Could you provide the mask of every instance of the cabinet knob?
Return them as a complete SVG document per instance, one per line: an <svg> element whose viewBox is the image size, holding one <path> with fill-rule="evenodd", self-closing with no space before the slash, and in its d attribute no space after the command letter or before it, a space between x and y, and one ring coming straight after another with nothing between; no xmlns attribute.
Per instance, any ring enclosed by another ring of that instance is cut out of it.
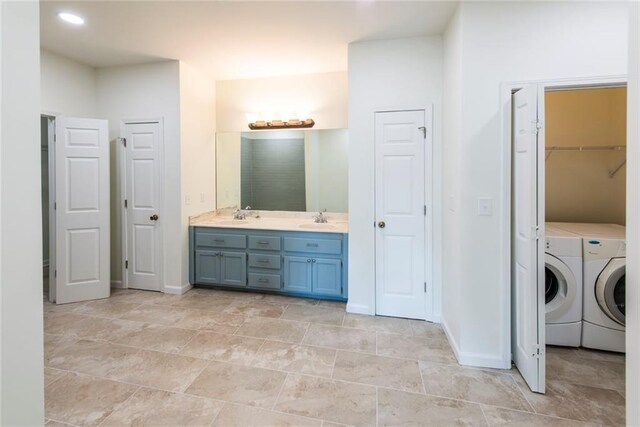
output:
<svg viewBox="0 0 640 427"><path fill-rule="evenodd" d="M155 215L150 216L150 220L155 221L156 221L160 218L159 217L157 214L153 214Z"/></svg>
<svg viewBox="0 0 640 427"><path fill-rule="evenodd" d="M307 259L307 262L310 263L313 261L311 259Z"/></svg>
<svg viewBox="0 0 640 427"><path fill-rule="evenodd" d="M316 259L312 259L312 263L316 263Z"/></svg>
<svg viewBox="0 0 640 427"><path fill-rule="evenodd" d="M378 221L378 227L381 228L381 229L386 227L386 223L384 221L380 221L379 223Z"/></svg>

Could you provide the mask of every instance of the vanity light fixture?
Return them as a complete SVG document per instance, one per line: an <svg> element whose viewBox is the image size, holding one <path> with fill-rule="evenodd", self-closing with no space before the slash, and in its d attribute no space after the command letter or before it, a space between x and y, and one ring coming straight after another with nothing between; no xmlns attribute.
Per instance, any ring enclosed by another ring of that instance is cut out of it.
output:
<svg viewBox="0 0 640 427"><path fill-rule="evenodd" d="M249 122L248 127L252 130L258 130L281 129L304 128L312 128L315 124L313 119L308 118L304 120L295 119L291 119L286 121L279 120L265 121L259 121Z"/></svg>
<svg viewBox="0 0 640 427"><path fill-rule="evenodd" d="M59 14L58 12L58 17L62 20L68 23L76 25L83 25L85 21L84 20L83 18L77 15L71 13L65 12L60 12Z"/></svg>

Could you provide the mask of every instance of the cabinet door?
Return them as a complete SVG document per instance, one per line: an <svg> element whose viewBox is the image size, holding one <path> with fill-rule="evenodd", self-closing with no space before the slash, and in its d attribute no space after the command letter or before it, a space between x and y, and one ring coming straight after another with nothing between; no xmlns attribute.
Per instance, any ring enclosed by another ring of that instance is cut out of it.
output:
<svg viewBox="0 0 640 427"><path fill-rule="evenodd" d="M196 251L196 258L195 265L196 269L195 276L196 283L209 284L215 284L220 283L220 259L218 251Z"/></svg>
<svg viewBox="0 0 640 427"><path fill-rule="evenodd" d="M311 283L312 281L312 258L292 257L284 257L284 290L290 291L310 293L312 289Z"/></svg>
<svg viewBox="0 0 640 427"><path fill-rule="evenodd" d="M246 279L247 275L246 268L246 254L237 252L222 252L220 257L220 265L221 263L220 272L221 278L220 283L225 285L240 286L246 286Z"/></svg>
<svg viewBox="0 0 640 427"><path fill-rule="evenodd" d="M337 259L330 259L314 258L312 262L313 268L312 281L314 294L319 294L336 296L340 296L342 293L342 283L341 260Z"/></svg>

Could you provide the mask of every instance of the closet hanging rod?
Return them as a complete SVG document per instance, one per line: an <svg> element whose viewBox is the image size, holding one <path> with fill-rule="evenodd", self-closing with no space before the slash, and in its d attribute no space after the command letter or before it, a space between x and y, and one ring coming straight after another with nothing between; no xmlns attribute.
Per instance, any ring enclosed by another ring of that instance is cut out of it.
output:
<svg viewBox="0 0 640 427"><path fill-rule="evenodd" d="M592 146L558 146L546 147L544 151L621 151L626 150L626 145L612 145L610 146L606 145L602 145L598 146L594 145Z"/></svg>

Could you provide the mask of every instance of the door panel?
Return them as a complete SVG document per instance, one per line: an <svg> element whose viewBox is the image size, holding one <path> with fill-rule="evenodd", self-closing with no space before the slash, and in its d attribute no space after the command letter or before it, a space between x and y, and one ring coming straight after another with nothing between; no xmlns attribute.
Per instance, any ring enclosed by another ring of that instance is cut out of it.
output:
<svg viewBox="0 0 640 427"><path fill-rule="evenodd" d="M219 252L215 251L196 251L196 274L196 282L204 284L213 284L220 283L221 278L220 269Z"/></svg>
<svg viewBox="0 0 640 427"><path fill-rule="evenodd" d="M246 253L228 252L222 252L220 258L221 268L220 266L221 278L220 283L225 285L242 286L246 286L247 282L246 263Z"/></svg>
<svg viewBox="0 0 640 427"><path fill-rule="evenodd" d="M314 293L334 296L340 296L342 293L342 281L341 260L335 259L314 258L312 261L312 277L313 291Z"/></svg>
<svg viewBox="0 0 640 427"><path fill-rule="evenodd" d="M539 239L544 235L544 146L543 132L538 132L539 112L544 98L543 93L539 94L537 86L526 86L513 95L513 163L512 204L513 208L512 229L513 250L512 281L512 353L514 361L532 391L545 393L545 360L543 355L545 346L544 248Z"/></svg>
<svg viewBox="0 0 640 427"><path fill-rule="evenodd" d="M126 257L128 264L126 271L126 283L129 288L156 290L162 290L162 240L161 236L163 215L161 208L162 198L162 137L160 124L156 122L150 123L130 123L124 125L125 149L125 193L124 197L127 201L126 214Z"/></svg>
<svg viewBox="0 0 640 427"><path fill-rule="evenodd" d="M289 291L302 292L311 292L312 288L311 284L312 280L311 272L312 268L311 258L295 257L284 257L284 289Z"/></svg>
<svg viewBox="0 0 640 427"><path fill-rule="evenodd" d="M421 319L426 319L426 284L425 261L426 251L425 222L426 189L425 178L426 152L425 111L408 111L375 113L375 206L376 236L376 314Z"/></svg>
<svg viewBox="0 0 640 427"><path fill-rule="evenodd" d="M110 293L110 249L109 156L108 123L104 120L61 117L56 120L55 165L55 188L56 199L55 222L56 230L55 267L57 274L55 281L55 297L57 303L68 303L108 297Z"/></svg>

